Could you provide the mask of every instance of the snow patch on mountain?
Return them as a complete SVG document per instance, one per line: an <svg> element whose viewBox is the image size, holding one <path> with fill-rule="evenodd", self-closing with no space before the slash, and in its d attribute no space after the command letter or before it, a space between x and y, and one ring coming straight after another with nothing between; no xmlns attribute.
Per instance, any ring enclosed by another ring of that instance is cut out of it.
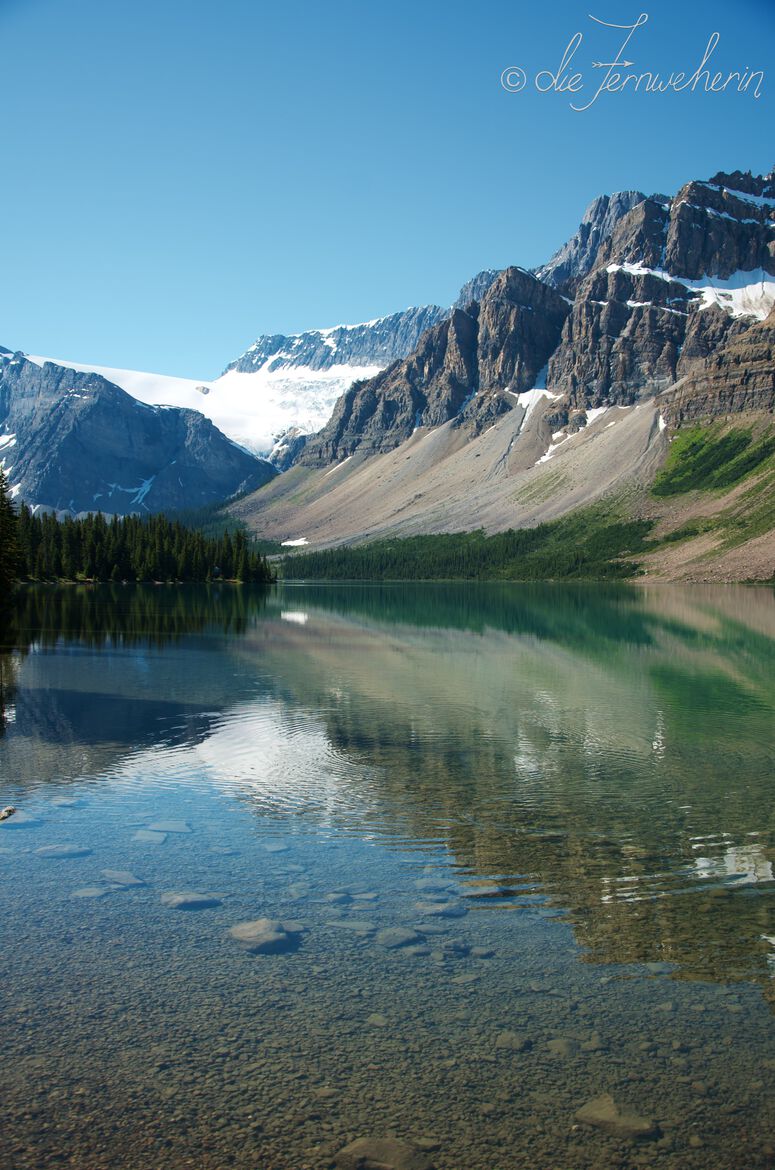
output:
<svg viewBox="0 0 775 1170"><path fill-rule="evenodd" d="M759 196L741 191L721 184L717 184L706 182L699 182L697 185L713 190L721 189L723 193L742 201L764 209L775 209L775 196Z"/></svg>
<svg viewBox="0 0 775 1170"><path fill-rule="evenodd" d="M751 316L764 321L775 304L775 277L761 268L750 271L739 271L726 278L706 275L698 279L675 276L660 268L650 268L638 263L608 264L606 271L612 273L623 271L636 276L651 275L666 281L679 283L697 293L701 300L700 309L705 309L715 303L732 317Z"/></svg>

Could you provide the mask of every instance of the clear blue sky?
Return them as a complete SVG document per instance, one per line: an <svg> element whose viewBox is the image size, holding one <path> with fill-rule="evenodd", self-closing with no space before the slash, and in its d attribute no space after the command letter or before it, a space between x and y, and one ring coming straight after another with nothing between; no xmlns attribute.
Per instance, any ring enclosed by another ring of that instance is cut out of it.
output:
<svg viewBox="0 0 775 1170"><path fill-rule="evenodd" d="M687 179L735 168L769 171L775 161L775 4L770 0L634 0L360 0L0 0L0 135L3 217L0 343L31 352L205 378L214 376L261 332L285 332L371 318L414 303L450 303L463 281L484 267L539 264L574 230L588 202L598 193L630 187L671 192ZM720 32L712 70L765 70L761 96L736 92L604 93L585 113L570 110L568 93L538 93L533 79L539 70L554 70L575 31L584 35L574 61L588 101L602 78L591 61L609 62L623 35L588 18L631 25L643 11L650 17L628 46L632 71L695 71L712 32ZM529 79L523 92L507 93L499 81L506 66L521 66Z"/></svg>

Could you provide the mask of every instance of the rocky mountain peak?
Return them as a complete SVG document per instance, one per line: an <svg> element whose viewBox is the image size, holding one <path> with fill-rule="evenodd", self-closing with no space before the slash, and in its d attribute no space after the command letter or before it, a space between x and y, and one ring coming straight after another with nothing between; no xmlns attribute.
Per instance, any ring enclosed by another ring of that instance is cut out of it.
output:
<svg viewBox="0 0 775 1170"><path fill-rule="evenodd" d="M481 271L463 285L457 298L451 307L466 310L473 302L479 302L503 270L497 269L486 269Z"/></svg>
<svg viewBox="0 0 775 1170"><path fill-rule="evenodd" d="M708 181L711 185L726 188L730 190L758 198L768 198L775 199L775 170L771 170L767 175L760 176L752 174L750 170L745 172L739 170L729 173L719 172Z"/></svg>
<svg viewBox="0 0 775 1170"><path fill-rule="evenodd" d="M696 370L717 348L726 346L769 313L775 298L775 197L767 194L773 190L772 177L738 172L716 175L711 181L689 181L670 201L652 197L636 205L620 219L599 250L597 267L578 285L572 313L565 325L562 341L550 362L549 376L552 386L577 406L630 402L665 388Z"/></svg>
<svg viewBox="0 0 775 1170"><path fill-rule="evenodd" d="M435 305L415 307L364 323L311 330L295 335L265 335L258 338L243 355L228 365L226 372L233 370L249 373L265 370L272 372L303 367L317 372L340 366L367 367L383 367L412 351L424 331L445 318L450 311Z"/></svg>
<svg viewBox="0 0 775 1170"><path fill-rule="evenodd" d="M601 245L610 237L622 219L634 208L647 198L643 193L635 190L628 190L598 197L588 206L577 231L551 258L547 263L534 272L538 278L554 287L569 291L596 266Z"/></svg>

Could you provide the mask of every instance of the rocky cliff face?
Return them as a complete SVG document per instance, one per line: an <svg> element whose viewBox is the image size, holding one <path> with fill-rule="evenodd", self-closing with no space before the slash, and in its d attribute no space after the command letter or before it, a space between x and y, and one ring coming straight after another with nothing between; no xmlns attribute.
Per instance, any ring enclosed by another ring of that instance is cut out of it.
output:
<svg viewBox="0 0 775 1170"><path fill-rule="evenodd" d="M657 402L667 422L674 427L697 419L717 417L751 411L775 413L775 308L765 321L754 325L712 354L689 375L659 396Z"/></svg>
<svg viewBox="0 0 775 1170"><path fill-rule="evenodd" d="M340 399L327 426L306 445L300 461L308 465L339 461L360 448L363 453L389 450L396 446L427 420L429 425L437 425L455 415L476 386L476 318L461 310L454 310L450 317L425 333L414 353L402 362L397 362L371 380L355 383Z"/></svg>
<svg viewBox="0 0 775 1170"><path fill-rule="evenodd" d="M579 283L572 312L548 369L549 384L575 407L632 402L661 390L700 367L709 355L746 331L769 312L775 296L775 200L772 179L737 175L686 184L670 203L647 198L622 217L599 249L599 266ZM750 188L747 192L730 189L722 181L730 178Z"/></svg>
<svg viewBox="0 0 775 1170"><path fill-rule="evenodd" d="M565 298L521 268L509 268L502 273L491 286L481 302L479 317L477 389L485 390L497 388L519 393L533 387L540 371L557 345L569 308Z"/></svg>
<svg viewBox="0 0 775 1170"><path fill-rule="evenodd" d="M22 354L0 356L0 452L15 495L30 504L73 513L96 511L119 514L196 507L260 487L276 474L269 464L238 448L205 418L193 410L146 406L97 374L79 372L49 363L40 366L24 358Z"/></svg>
<svg viewBox="0 0 775 1170"><path fill-rule="evenodd" d="M515 395L534 386L539 373L557 343L569 307L561 295L520 268L510 268L498 275L485 293L479 307L474 303L467 312L456 308L448 319L426 333L414 353L369 381L355 384L340 400L328 425L307 444L300 461L307 466L342 460L358 450L362 454L390 450L411 436L418 427L434 428L463 413L461 417L481 421L508 410L511 402L500 393L509 390Z"/></svg>
<svg viewBox="0 0 775 1170"><path fill-rule="evenodd" d="M681 282L640 267L630 270L616 265L597 270L585 281L565 325L561 341L549 364L548 384L557 392L567 396L571 405L581 407L631 403L667 387L723 341L750 326L750 319L734 318L715 303L703 308L696 292Z"/></svg>

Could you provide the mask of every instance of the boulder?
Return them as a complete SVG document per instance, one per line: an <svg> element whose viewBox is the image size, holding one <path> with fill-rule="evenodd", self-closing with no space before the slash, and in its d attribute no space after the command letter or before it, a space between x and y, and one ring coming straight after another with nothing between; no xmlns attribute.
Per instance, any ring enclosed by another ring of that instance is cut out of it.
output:
<svg viewBox="0 0 775 1170"><path fill-rule="evenodd" d="M576 1112L575 1117L578 1122L597 1128L612 1136L630 1140L644 1140L660 1138L661 1132L656 1122L626 1109L620 1109L610 1094L604 1094L589 1101Z"/></svg>
<svg viewBox="0 0 775 1170"><path fill-rule="evenodd" d="M387 949L395 949L422 943L422 936L412 929L399 927L389 927L381 930L375 935L374 942Z"/></svg>
<svg viewBox="0 0 775 1170"><path fill-rule="evenodd" d="M176 909L190 911L216 907L222 904L221 899L214 895L187 891L181 892L169 891L161 894L161 901L164 906Z"/></svg>
<svg viewBox="0 0 775 1170"><path fill-rule="evenodd" d="M283 921L265 918L254 920L237 924L229 930L229 934L248 952L256 954L274 954L288 952L298 949L305 929L300 923L293 921Z"/></svg>
<svg viewBox="0 0 775 1170"><path fill-rule="evenodd" d="M413 1145L394 1138L360 1138L347 1145L335 1155L334 1163L338 1170L433 1170L432 1163L426 1154Z"/></svg>

